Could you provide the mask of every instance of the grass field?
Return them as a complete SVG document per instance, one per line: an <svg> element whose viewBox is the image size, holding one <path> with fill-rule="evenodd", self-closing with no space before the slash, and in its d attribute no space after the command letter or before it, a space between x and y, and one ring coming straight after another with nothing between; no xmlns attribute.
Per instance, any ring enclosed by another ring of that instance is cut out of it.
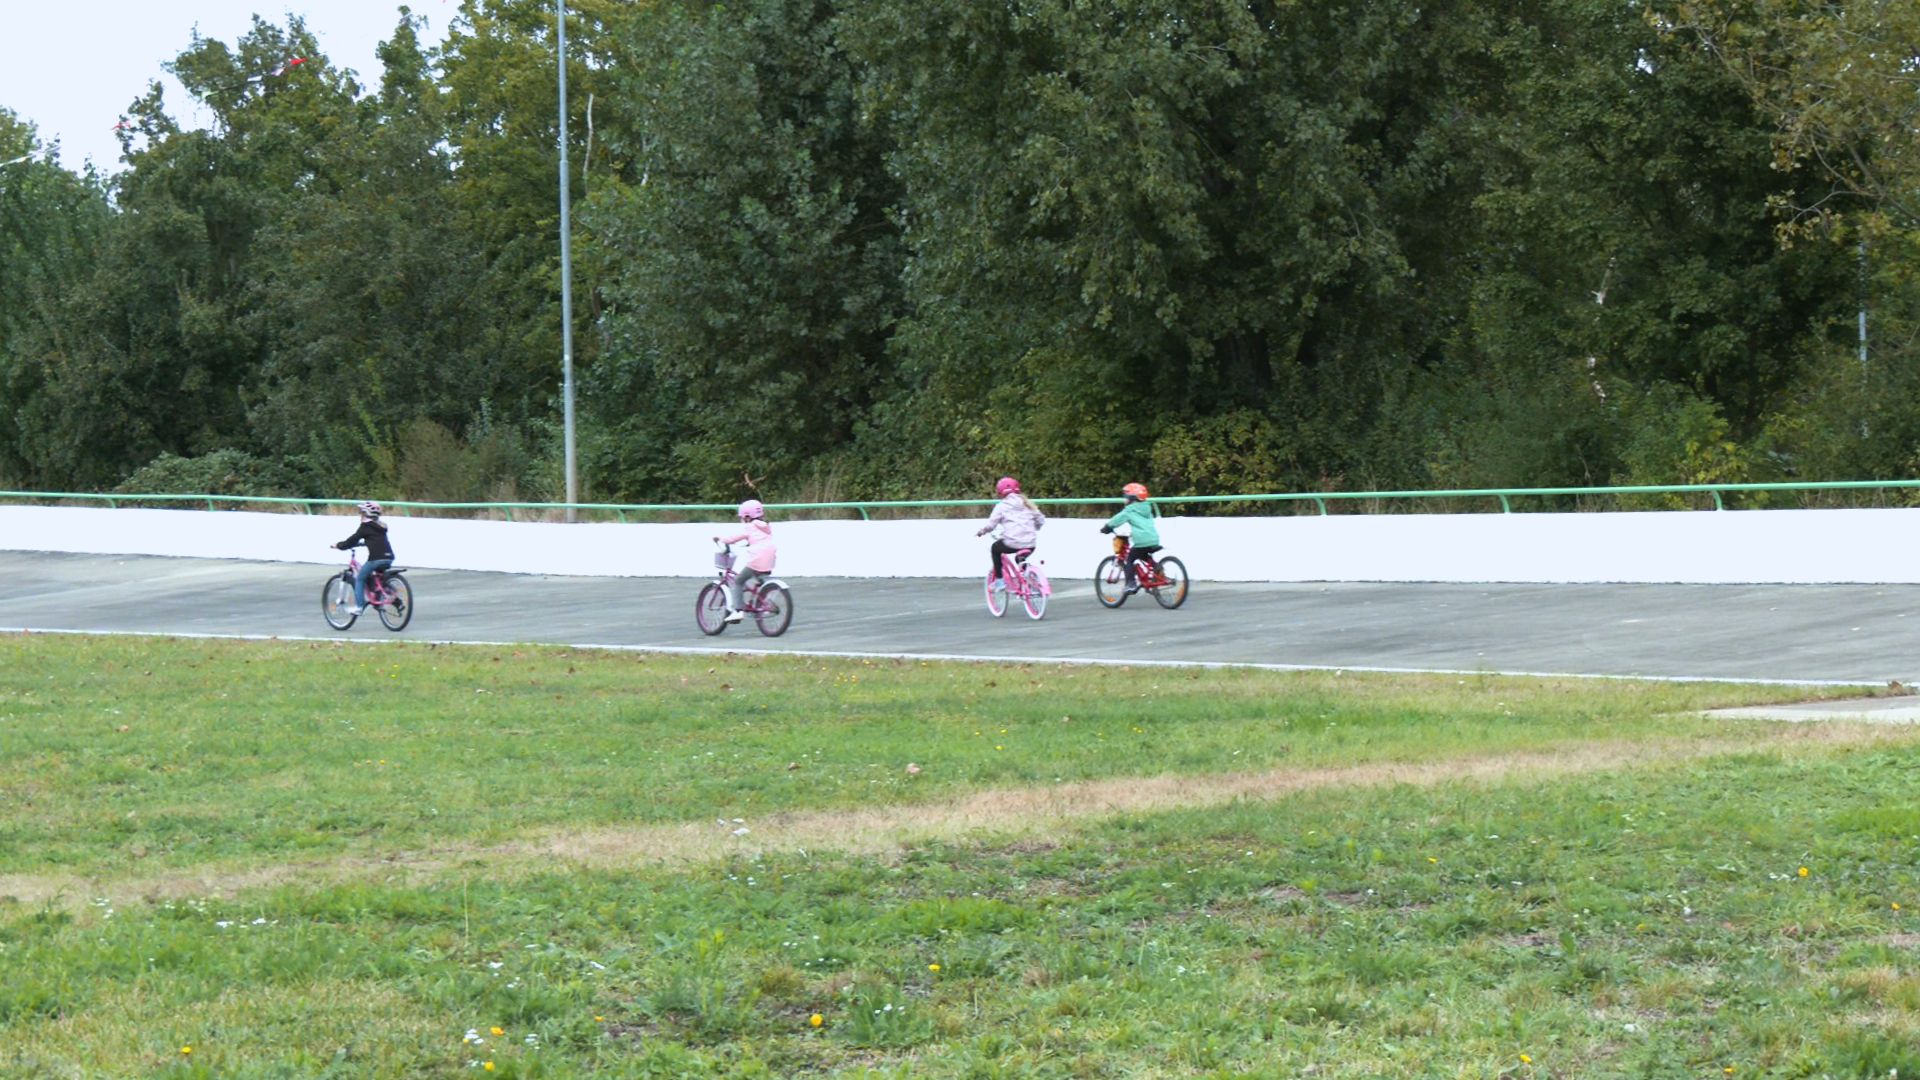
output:
<svg viewBox="0 0 1920 1080"><path fill-rule="evenodd" d="M1690 684L657 656L552 650L31 637L0 638L0 1077L1302 1076L1489 1077L1920 1076L1920 804L1914 797L1917 733L1890 727L1709 722L1699 709L1804 696L1795 690Z"/></svg>

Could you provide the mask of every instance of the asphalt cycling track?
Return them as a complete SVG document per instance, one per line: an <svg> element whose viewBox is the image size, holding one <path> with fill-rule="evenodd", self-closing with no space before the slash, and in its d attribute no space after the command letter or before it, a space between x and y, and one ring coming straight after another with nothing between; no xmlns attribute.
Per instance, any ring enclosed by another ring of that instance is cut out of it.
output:
<svg viewBox="0 0 1920 1080"><path fill-rule="evenodd" d="M258 638L545 644L664 651L759 651L841 655L1128 664L1194 664L1413 672L1504 673L1883 686L1920 677L1920 585L1449 584L1445 583L1194 583L1187 604L1169 612L1140 594L1115 611L1098 606L1087 575L1059 578L1044 620L1029 620L1017 603L999 620L987 613L978 580L791 578L796 616L786 636L765 638L747 623L710 639L699 632L692 616L700 579L572 577L412 569L417 615L398 635L366 617L345 633L333 631L321 619L320 592L330 570L322 565L0 551L0 631L123 633Z"/></svg>

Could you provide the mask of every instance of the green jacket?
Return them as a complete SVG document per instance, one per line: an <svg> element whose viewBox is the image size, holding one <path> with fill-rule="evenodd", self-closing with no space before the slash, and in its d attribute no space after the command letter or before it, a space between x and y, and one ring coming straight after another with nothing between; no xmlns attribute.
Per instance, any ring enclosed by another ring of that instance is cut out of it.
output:
<svg viewBox="0 0 1920 1080"><path fill-rule="evenodd" d="M1133 547L1155 547L1160 543L1152 509L1146 500L1129 504L1107 522L1108 527L1116 529L1123 524L1130 525L1130 542Z"/></svg>

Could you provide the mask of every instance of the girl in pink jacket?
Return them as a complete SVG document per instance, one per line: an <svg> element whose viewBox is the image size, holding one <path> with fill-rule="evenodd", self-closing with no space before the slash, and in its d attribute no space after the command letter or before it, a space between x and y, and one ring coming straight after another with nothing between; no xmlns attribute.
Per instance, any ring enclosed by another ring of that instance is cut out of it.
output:
<svg viewBox="0 0 1920 1080"><path fill-rule="evenodd" d="M1005 582L1000 579L1002 555L1032 550L1037 545L1037 534L1047 521L1044 513L1023 495L1018 480L1009 476L1000 479L996 485L996 493L1002 500L991 513L986 524L975 535L984 535L998 527L1000 535L990 549L991 570L989 576L997 589L1005 589Z"/></svg>
<svg viewBox="0 0 1920 1080"><path fill-rule="evenodd" d="M763 504L757 499L748 499L739 505L737 513L746 531L731 537L714 537L716 542L733 544L745 541L749 547L744 559L736 562L735 575L728 587L726 623L738 623L745 615L740 609L742 590L749 578L763 580L773 571L776 562L777 548L767 521Z"/></svg>

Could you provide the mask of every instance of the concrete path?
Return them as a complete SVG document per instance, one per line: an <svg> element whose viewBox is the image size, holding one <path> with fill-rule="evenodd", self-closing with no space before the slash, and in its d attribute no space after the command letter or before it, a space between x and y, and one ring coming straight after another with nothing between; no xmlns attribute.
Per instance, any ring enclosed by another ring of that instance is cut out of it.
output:
<svg viewBox="0 0 1920 1080"><path fill-rule="evenodd" d="M308 565L184 559L0 552L0 628L232 636L571 644L675 650L739 650L1135 663L1170 662L1403 671L1494 672L1877 685L1920 678L1920 586L1498 585L1422 584L1222 584L1199 581L1185 607L1167 612L1141 594L1116 611L1098 607L1087 580L1061 581L1044 621L1029 621L1017 606L998 621L985 612L978 585L944 579L793 579L796 616L788 635L769 640L745 624L712 639L699 634L691 614L699 580L583 578L427 570L411 571L418 611L412 626L396 636L366 617L347 633L330 631L319 615L325 568Z"/></svg>
<svg viewBox="0 0 1920 1080"><path fill-rule="evenodd" d="M1809 722L1844 720L1872 723L1902 725L1920 722L1920 696L1908 695L1895 697L1801 703L1786 705L1741 707L1709 711L1710 716L1742 719L1760 719L1794 722Z"/></svg>

